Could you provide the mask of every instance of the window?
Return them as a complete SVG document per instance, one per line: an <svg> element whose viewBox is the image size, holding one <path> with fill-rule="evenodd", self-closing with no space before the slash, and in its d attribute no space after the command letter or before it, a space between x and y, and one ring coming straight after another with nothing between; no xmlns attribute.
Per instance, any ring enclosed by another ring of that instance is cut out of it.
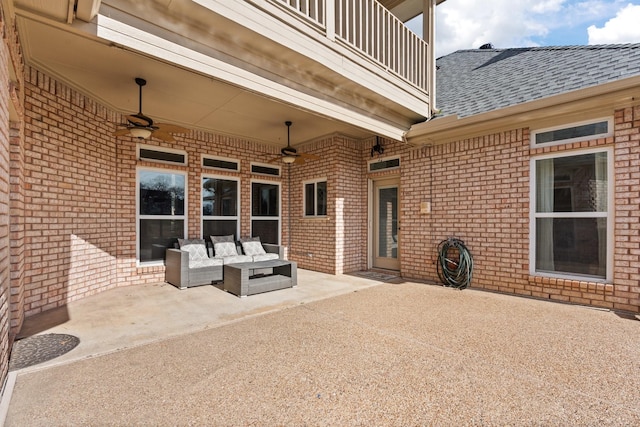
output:
<svg viewBox="0 0 640 427"><path fill-rule="evenodd" d="M396 169L400 167L400 157L394 158L389 158L369 161L368 164L369 172L375 172L385 170Z"/></svg>
<svg viewBox="0 0 640 427"><path fill-rule="evenodd" d="M138 207L138 260L142 263L160 262L164 260L166 248L173 247L176 239L185 237L186 218L185 213L186 176L182 173L145 169L138 169Z"/></svg>
<svg viewBox="0 0 640 427"><path fill-rule="evenodd" d="M612 135L613 125L613 121L610 117L609 119L601 119L585 122L576 123L569 126L563 126L533 131L531 137L531 146L542 146L563 144L578 141L590 140L604 137Z"/></svg>
<svg viewBox="0 0 640 427"><path fill-rule="evenodd" d="M610 150L591 150L577 154L564 154L541 157L532 160L532 190L531 194L533 211L531 225L532 273L548 273L553 275L582 277L586 276L597 279L611 280L611 255L612 225L611 217L612 201L612 156Z"/></svg>
<svg viewBox="0 0 640 427"><path fill-rule="evenodd" d="M251 185L251 230L252 236L259 236L262 242L276 244L280 244L280 184L271 182L257 182L253 181Z"/></svg>
<svg viewBox="0 0 640 427"><path fill-rule="evenodd" d="M223 158L219 157L215 157L203 156L202 161L203 167L228 171L239 171L239 161L232 159Z"/></svg>
<svg viewBox="0 0 640 427"><path fill-rule="evenodd" d="M166 163L183 165L187 165L187 156L186 152L182 151L138 144L137 146L138 156L139 160L153 161L161 163Z"/></svg>
<svg viewBox="0 0 640 427"><path fill-rule="evenodd" d="M238 238L239 213L238 204L238 182L234 179L210 177L203 177L202 184L202 233L204 240L212 236L233 235Z"/></svg>
<svg viewBox="0 0 640 427"><path fill-rule="evenodd" d="M304 204L304 216L327 216L327 183L326 179L321 179L323 180L309 181L304 183L304 192L303 196Z"/></svg>
<svg viewBox="0 0 640 427"><path fill-rule="evenodd" d="M268 166L256 164L252 164L251 167L251 172L257 174L267 175L274 176L280 176L280 168L278 167Z"/></svg>

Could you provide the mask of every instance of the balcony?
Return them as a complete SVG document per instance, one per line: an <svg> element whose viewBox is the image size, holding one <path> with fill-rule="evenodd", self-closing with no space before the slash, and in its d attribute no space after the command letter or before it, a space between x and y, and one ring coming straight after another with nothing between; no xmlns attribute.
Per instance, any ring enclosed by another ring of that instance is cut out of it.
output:
<svg viewBox="0 0 640 427"><path fill-rule="evenodd" d="M147 0L79 0L78 5L90 2L93 13L70 18L74 14L64 12L68 0L53 0L45 7L39 0L16 0L17 20L28 63L44 70L57 79L93 97L116 111L129 112L136 110L137 99L133 79L137 74L147 79L145 112L153 117L192 128L241 136L279 144L283 117L309 123L299 138L304 140L340 131L358 138L376 134L399 140L411 125L429 116L432 61L430 47L376 0L198 0L174 2ZM60 10L54 13L56 3Z"/></svg>

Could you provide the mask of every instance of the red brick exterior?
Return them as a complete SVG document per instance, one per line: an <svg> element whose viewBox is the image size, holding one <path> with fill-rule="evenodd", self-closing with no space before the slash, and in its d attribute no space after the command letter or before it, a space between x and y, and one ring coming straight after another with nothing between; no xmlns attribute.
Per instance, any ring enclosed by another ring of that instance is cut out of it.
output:
<svg viewBox="0 0 640 427"><path fill-rule="evenodd" d="M203 175L230 176L240 180L240 235L251 234L251 181L255 180L279 182L281 191L281 243L288 246L289 258L298 262L299 267L334 274L349 273L369 268L370 186L372 180L393 176L400 177L400 272L404 278L437 283L436 248L440 241L453 235L464 240L475 258L473 288L636 312L640 312L640 106L610 111L615 117L614 137L547 148L530 149L528 128L512 129L445 144L415 148L398 141L382 140L385 156L401 156L401 169L369 173L367 167L374 139L358 140L335 134L301 145L298 150L322 156L304 165L282 166L280 178L251 174L251 162L265 163L278 154L280 148L233 137L196 131L177 137L177 142L145 141L147 145L187 151L188 165L178 166L136 160L136 141L128 137L114 138L113 133L125 118L35 69L23 70L17 34L2 15L3 44L0 50L0 83L7 89L0 95L0 381L6 378L12 338L19 330L24 318L115 287L164 281L164 266L140 267L136 261L136 173L140 166L187 172L188 238L203 237L201 227L201 181ZM529 272L530 161L536 155L594 147L613 147L615 168L615 236L614 281L608 284L533 276ZM303 182L323 178L327 179L328 207L325 217L309 218L303 215ZM215 171L202 167L202 154L235 159L240 162L240 172ZM431 213L421 212L421 204L430 203ZM9 76L8 69L19 70L16 77Z"/></svg>
<svg viewBox="0 0 640 427"><path fill-rule="evenodd" d="M640 219L640 171L640 107L615 111L615 135L610 138L535 149L530 149L528 129L518 129L411 151L403 160L402 175L402 200L401 269L403 277L438 282L436 270L437 244L448 237L460 237L472 252L474 259L473 287L514 294L635 312L640 311L640 239L638 235ZM534 276L529 274L529 262L530 158L539 154L607 146L614 146L615 180L615 238L614 279L612 284ZM420 213L420 202L431 202L431 214Z"/></svg>

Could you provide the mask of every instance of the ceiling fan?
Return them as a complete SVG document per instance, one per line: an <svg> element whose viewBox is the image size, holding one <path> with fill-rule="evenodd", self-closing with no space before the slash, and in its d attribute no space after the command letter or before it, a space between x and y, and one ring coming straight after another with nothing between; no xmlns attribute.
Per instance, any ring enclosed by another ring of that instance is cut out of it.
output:
<svg viewBox="0 0 640 427"><path fill-rule="evenodd" d="M135 114L126 116L128 123L124 129L117 130L113 135L120 136L129 135L141 139L145 139L152 136L164 141L171 142L175 141L171 133L185 133L189 131L188 129L180 126L162 123L154 123L152 119L142 113L142 87L146 85L146 80L142 78L135 78L135 82L139 87L139 112Z"/></svg>
<svg viewBox="0 0 640 427"><path fill-rule="evenodd" d="M321 158L317 155L304 153L298 153L297 150L290 145L290 128L293 122L289 121L286 121L285 124L287 127L287 146L281 149L281 156L269 160L269 163L273 163L280 160L284 163L291 164L291 163L300 164L304 164L306 160L316 160Z"/></svg>

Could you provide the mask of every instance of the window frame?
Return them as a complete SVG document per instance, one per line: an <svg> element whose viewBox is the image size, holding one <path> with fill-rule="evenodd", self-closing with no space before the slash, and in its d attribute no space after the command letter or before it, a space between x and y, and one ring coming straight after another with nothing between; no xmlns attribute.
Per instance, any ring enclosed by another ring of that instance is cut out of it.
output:
<svg viewBox="0 0 640 427"><path fill-rule="evenodd" d="M540 129L532 130L530 134L530 148L536 148L554 146L567 144L580 141L586 141L613 136L614 130L614 124L613 117L601 117L598 118L554 126ZM552 141L544 143L536 144L536 135L547 132L598 123L600 122L607 122L608 132L586 136L572 138Z"/></svg>
<svg viewBox="0 0 640 427"><path fill-rule="evenodd" d="M367 161L367 173L376 173L380 172L389 171L399 170L401 167L401 156L396 155L394 156L390 156L382 157L375 159ZM398 165L394 166L386 167L372 170L372 165L383 162L388 162L394 160L398 160Z"/></svg>
<svg viewBox="0 0 640 427"><path fill-rule="evenodd" d="M188 155L187 151L183 150L174 149L146 144L136 143L136 159L139 161L151 162L174 166L188 166ZM175 154L184 156L184 162L176 162L165 160L154 159L145 157L141 157L141 150L146 150L159 152L163 152L171 154Z"/></svg>
<svg viewBox="0 0 640 427"><path fill-rule="evenodd" d="M216 156L205 154L201 154L201 165L203 169L215 171L221 171L233 173L239 173L240 171L241 163L238 159L230 158L220 156ZM212 166L205 165L205 161L206 159L210 160L227 162L236 164L236 168L233 169L229 168L223 168Z"/></svg>
<svg viewBox="0 0 640 427"><path fill-rule="evenodd" d="M275 165L266 163L254 162L250 162L250 173L253 175L276 178L280 178L282 175L282 167L279 165ZM272 174L254 171L254 166L276 170L279 172L276 174Z"/></svg>
<svg viewBox="0 0 640 427"><path fill-rule="evenodd" d="M188 180L189 176L188 172L174 169L161 168L142 166L136 166L136 186L135 190L136 204L136 267L148 267L164 265L164 259L152 261L140 261L141 248L140 233L140 224L141 220L150 219L148 220L159 219L174 219L183 221L183 238L187 236L188 228ZM142 215L140 212L141 207L140 198L140 172L147 172L145 171L169 174L182 175L184 178L184 214L172 216L164 215Z"/></svg>
<svg viewBox="0 0 640 427"><path fill-rule="evenodd" d="M235 237L240 238L241 206L241 182L240 178L226 175L220 175L205 173L200 175L200 202L201 206L200 211L200 230L201 238L206 240L210 236L204 236L204 224L205 220L227 220L236 219L236 226ZM236 215L232 216L216 216L218 215L205 216L203 210L204 205L203 202L204 192L203 183L204 179L217 179L229 181L235 181L237 186L236 202L237 210Z"/></svg>
<svg viewBox="0 0 640 427"><path fill-rule="evenodd" d="M302 206L303 216L305 218L326 218L328 215L328 181L326 177L302 181L302 198L303 202ZM318 203L317 184L324 183L326 187L325 194L325 204L327 213L320 215L318 213ZM306 186L312 184L313 184L314 188L314 214L307 214L306 209L307 200L306 191Z"/></svg>
<svg viewBox="0 0 640 427"><path fill-rule="evenodd" d="M277 245L281 245L282 231L282 183L278 181L271 180L251 179L249 188L250 194L250 204L249 208L250 218L249 222L250 228L250 235L253 236L253 220L264 220L271 221L277 219L278 223L278 227L277 234L278 238ZM278 190L278 216L253 216L253 184L255 183L268 184L277 186Z"/></svg>
<svg viewBox="0 0 640 427"><path fill-rule="evenodd" d="M536 276L558 278L563 279L607 283L611 283L613 279L614 256L615 208L615 193L614 152L612 147L599 147L590 149L561 151L530 157L530 214L529 223L530 227L529 238L529 275ZM536 162L540 160L568 157L574 157L598 153L607 153L607 209L606 213L598 212L537 212ZM536 255L537 251L536 242L537 237L536 222L538 218L606 218L607 223L606 228L606 263L605 267L606 273L604 278L574 273L540 271L536 270Z"/></svg>

